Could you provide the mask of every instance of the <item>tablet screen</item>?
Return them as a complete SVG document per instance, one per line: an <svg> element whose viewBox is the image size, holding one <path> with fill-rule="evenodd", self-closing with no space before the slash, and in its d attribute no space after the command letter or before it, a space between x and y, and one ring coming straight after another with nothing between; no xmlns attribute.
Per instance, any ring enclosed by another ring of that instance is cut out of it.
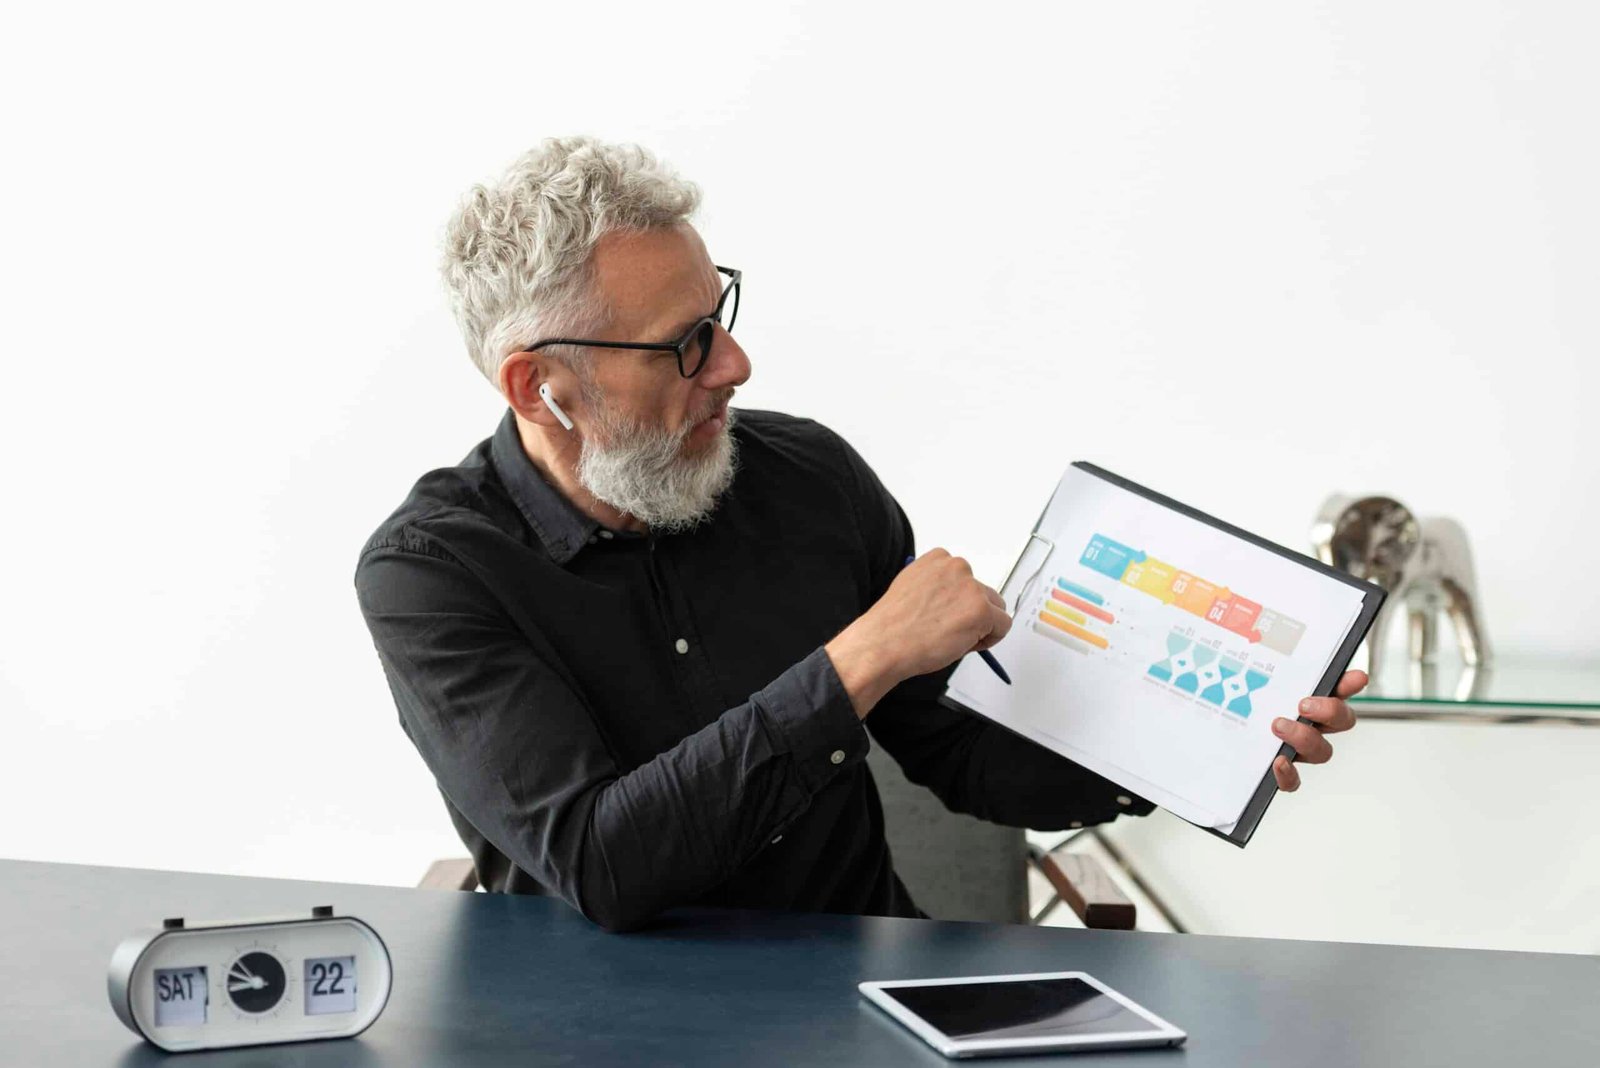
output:
<svg viewBox="0 0 1600 1068"><path fill-rule="evenodd" d="M1150 1022L1077 977L1013 981L885 987L881 991L954 1040L979 1040L1084 1036L1157 1030Z"/></svg>

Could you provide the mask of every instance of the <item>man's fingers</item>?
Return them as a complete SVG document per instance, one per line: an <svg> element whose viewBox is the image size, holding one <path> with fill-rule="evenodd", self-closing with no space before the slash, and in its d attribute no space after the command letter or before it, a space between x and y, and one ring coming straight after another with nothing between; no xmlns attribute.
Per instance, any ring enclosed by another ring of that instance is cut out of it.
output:
<svg viewBox="0 0 1600 1068"><path fill-rule="evenodd" d="M1273 766L1274 776L1277 782L1279 789L1285 792L1293 792L1300 787L1300 777L1294 765L1287 757L1280 756L1275 759Z"/></svg>
<svg viewBox="0 0 1600 1068"><path fill-rule="evenodd" d="M983 651L1000 642L1009 631L1012 625L1012 620L1010 616L1004 609L1003 605L997 606L991 605L989 620L991 627L990 632L974 646L972 651Z"/></svg>
<svg viewBox="0 0 1600 1068"><path fill-rule="evenodd" d="M1273 766L1274 775L1280 790L1287 792L1293 792L1299 788L1300 782L1299 775L1293 764L1286 757L1280 756L1275 759Z"/></svg>
<svg viewBox="0 0 1600 1068"><path fill-rule="evenodd" d="M1336 695L1341 698L1348 698L1361 692L1368 685L1369 677L1365 671L1353 670L1344 673L1336 687Z"/></svg>
<svg viewBox="0 0 1600 1068"><path fill-rule="evenodd" d="M1306 718L1314 721L1323 733L1336 733L1349 730L1356 725L1356 716L1347 702L1338 698L1312 698L1304 698L1299 705L1300 714Z"/></svg>
<svg viewBox="0 0 1600 1068"><path fill-rule="evenodd" d="M1307 763L1318 764L1327 762L1332 756L1333 748L1321 732L1311 725L1279 717L1273 721L1273 732L1294 749L1299 760Z"/></svg>
<svg viewBox="0 0 1600 1068"><path fill-rule="evenodd" d="M1012 625L1011 616L1005 611L1003 601L1000 605L991 607L991 615L992 629L990 637L994 643L1005 637Z"/></svg>
<svg viewBox="0 0 1600 1068"><path fill-rule="evenodd" d="M1345 699L1363 691L1369 680L1365 671L1346 671L1336 686L1336 697L1308 697L1299 704L1300 715L1311 722L1305 723L1283 718L1274 719L1273 732L1293 749L1299 761L1316 764L1326 762L1332 758L1333 748L1324 735L1350 730L1356 724L1356 716ZM1292 761L1282 755L1274 759L1273 772L1280 790L1291 793L1299 788L1300 776Z"/></svg>

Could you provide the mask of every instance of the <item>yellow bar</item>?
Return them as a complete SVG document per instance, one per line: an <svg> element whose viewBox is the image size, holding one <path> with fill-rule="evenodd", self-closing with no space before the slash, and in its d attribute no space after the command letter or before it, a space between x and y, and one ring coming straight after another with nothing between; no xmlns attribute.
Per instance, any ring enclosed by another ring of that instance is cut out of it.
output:
<svg viewBox="0 0 1600 1068"><path fill-rule="evenodd" d="M1045 609L1080 625L1087 625L1087 619L1085 615L1069 608L1059 602L1053 600L1049 600L1044 603Z"/></svg>
<svg viewBox="0 0 1600 1068"><path fill-rule="evenodd" d="M1043 621L1071 635L1102 649L1108 648L1109 642L1103 637L1059 618L1048 612L1041 612L1039 618Z"/></svg>

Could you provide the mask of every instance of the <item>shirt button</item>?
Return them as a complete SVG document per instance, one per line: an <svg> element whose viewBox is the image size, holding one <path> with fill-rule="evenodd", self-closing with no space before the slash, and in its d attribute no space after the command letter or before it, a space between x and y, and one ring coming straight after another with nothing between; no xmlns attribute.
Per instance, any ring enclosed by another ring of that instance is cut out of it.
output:
<svg viewBox="0 0 1600 1068"><path fill-rule="evenodd" d="M613 533L608 530L603 530L599 531L599 537L610 540L613 536Z"/></svg>
<svg viewBox="0 0 1600 1068"><path fill-rule="evenodd" d="M1115 799L1118 804L1122 806L1128 806L1132 804L1132 798L1126 795L1118 795Z"/></svg>
<svg viewBox="0 0 1600 1068"><path fill-rule="evenodd" d="M780 834L771 840L771 844L775 845L781 842L784 836Z"/></svg>
<svg viewBox="0 0 1600 1068"><path fill-rule="evenodd" d="M832 764L837 765L842 764L845 758L845 753L841 750L836 750L831 753L829 760Z"/></svg>
<svg viewBox="0 0 1600 1068"><path fill-rule="evenodd" d="M686 654L689 647L688 642L682 638L676 640L674 647L679 654Z"/></svg>

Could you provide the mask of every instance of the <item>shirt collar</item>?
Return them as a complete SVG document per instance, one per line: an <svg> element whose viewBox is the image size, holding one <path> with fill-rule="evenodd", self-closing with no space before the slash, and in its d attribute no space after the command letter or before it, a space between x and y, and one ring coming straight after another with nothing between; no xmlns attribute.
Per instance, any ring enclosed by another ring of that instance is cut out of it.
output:
<svg viewBox="0 0 1600 1068"><path fill-rule="evenodd" d="M564 566L584 546L592 541L601 524L578 509L548 482L524 451L513 410L508 409L492 439L491 454L493 464L516 505L555 562Z"/></svg>

